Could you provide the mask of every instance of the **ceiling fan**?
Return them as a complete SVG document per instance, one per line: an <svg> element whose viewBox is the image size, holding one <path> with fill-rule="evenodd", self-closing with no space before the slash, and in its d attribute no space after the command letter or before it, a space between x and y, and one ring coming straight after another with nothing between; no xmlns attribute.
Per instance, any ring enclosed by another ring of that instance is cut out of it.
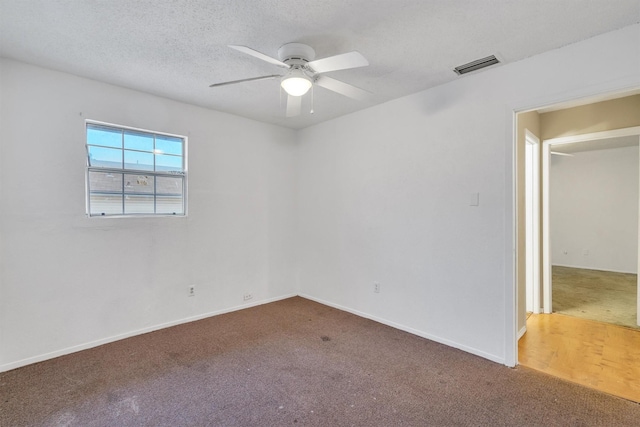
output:
<svg viewBox="0 0 640 427"><path fill-rule="evenodd" d="M301 113L302 97L314 84L348 97L359 100L365 100L372 93L322 74L327 72L361 67L369 65L365 57L356 51L346 53L315 60L315 50L309 46L301 43L287 43L278 49L278 59L272 57L245 46L235 45L229 45L229 47L277 66L287 69L286 74L276 74L212 84L209 87L215 87L251 81L281 78L281 87L288 93L286 112L286 117L294 117Z"/></svg>

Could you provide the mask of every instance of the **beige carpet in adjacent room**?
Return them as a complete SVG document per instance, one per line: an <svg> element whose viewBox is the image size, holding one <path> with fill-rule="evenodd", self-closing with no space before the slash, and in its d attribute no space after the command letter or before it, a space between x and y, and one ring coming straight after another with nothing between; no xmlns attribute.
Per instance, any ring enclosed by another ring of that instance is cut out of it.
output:
<svg viewBox="0 0 640 427"><path fill-rule="evenodd" d="M553 266L552 271L552 295L553 311L562 314L634 328L639 328L637 324L637 274L631 274L565 267Z"/></svg>

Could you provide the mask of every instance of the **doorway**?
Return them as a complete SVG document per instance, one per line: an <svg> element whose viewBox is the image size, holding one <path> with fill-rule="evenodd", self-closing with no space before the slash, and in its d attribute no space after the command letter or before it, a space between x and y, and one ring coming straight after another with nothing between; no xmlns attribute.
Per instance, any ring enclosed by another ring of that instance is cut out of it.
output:
<svg viewBox="0 0 640 427"><path fill-rule="evenodd" d="M540 273L539 311L546 314L528 314L534 312L536 306L530 304L535 296L525 284L528 274L523 274L533 261L523 259L525 254L532 249L528 240L531 236L532 228L525 229L526 217L529 212L526 179L532 175L526 169L530 160L526 160L527 151L533 144L523 144L524 138L519 132L518 149L522 153L518 165L520 172L517 183L518 217L518 260L518 322L525 321L525 330L517 335L522 337L518 342L518 364L640 402L640 390L633 379L640 375L640 353L628 346L640 340L640 331L553 313L551 256L552 240L549 212L549 183L548 174L552 152L559 153L552 155L554 159L570 160L566 152L572 143L588 144L586 140L593 139L600 140L620 132L640 138L640 122L637 112L640 105L637 91L630 94L608 97L590 102L567 104L527 111L517 116L535 113L526 119L540 138L539 147L540 177ZM619 98L626 99L635 98L628 110L635 118L624 122L620 119L626 113L620 109L613 113L611 105L599 105ZM558 112L555 121L551 124L548 112ZM640 307L640 295L636 300L636 308ZM528 300L525 312L525 291ZM581 248L579 254L583 256L585 248ZM640 237L636 235L636 248ZM611 387L598 386L609 383ZM595 255L593 248L589 256ZM618 342L610 342L614 337ZM640 230L640 217L637 223ZM596 114L605 111L604 115Z"/></svg>
<svg viewBox="0 0 640 427"><path fill-rule="evenodd" d="M615 227L620 219L615 215L609 216L605 210L595 213L600 216L590 224L585 218L593 215L592 209L585 207L582 213L578 210L560 224L553 224L551 220L552 202L550 181L552 153L567 154L583 152L637 146L640 138L640 126L613 130L544 140L542 144L542 166L543 200L542 204L543 288L543 311L548 314L553 312L553 303L552 264L561 264L591 268L595 270L632 271L637 273L640 244L637 231L625 237L628 245L634 246L624 251L627 261L620 264L619 260L621 254L606 248L607 244L624 246L613 233L607 233L608 227ZM604 225L597 230L590 230L593 236L591 240L582 238L580 249L567 250L564 240L557 237L556 242L552 241L552 227L576 228L576 224L583 224L589 229L593 228L598 221ZM636 294L636 325L640 325L640 297ZM636 209L640 198L638 191L639 185L636 181L633 197ZM637 230L640 223L640 215L636 214L631 220ZM598 259L594 261L589 247L593 246L598 253ZM639 155L634 153L635 159L631 159L637 169ZM588 199L590 195L586 191L582 199ZM623 198L632 198L628 193ZM604 190L614 192L615 188ZM616 209L610 209L613 213ZM558 260L568 260L563 262Z"/></svg>

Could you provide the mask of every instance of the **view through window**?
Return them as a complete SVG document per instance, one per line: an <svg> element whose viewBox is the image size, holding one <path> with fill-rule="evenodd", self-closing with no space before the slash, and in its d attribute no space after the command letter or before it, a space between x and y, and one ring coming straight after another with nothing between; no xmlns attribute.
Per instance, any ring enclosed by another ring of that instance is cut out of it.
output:
<svg viewBox="0 0 640 427"><path fill-rule="evenodd" d="M186 202L185 197L186 175L185 160L185 137L151 132L94 122L86 122L87 171L87 212L89 216L158 215L184 215Z"/></svg>

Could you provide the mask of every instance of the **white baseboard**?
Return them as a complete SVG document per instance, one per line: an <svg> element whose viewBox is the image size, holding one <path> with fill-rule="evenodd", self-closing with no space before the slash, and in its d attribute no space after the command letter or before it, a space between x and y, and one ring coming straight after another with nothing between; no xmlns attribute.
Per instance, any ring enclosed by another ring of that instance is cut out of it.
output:
<svg viewBox="0 0 640 427"><path fill-rule="evenodd" d="M526 332L526 325L525 325L518 331L517 340L519 340Z"/></svg>
<svg viewBox="0 0 640 427"><path fill-rule="evenodd" d="M297 296L311 300L379 323L455 348L501 364L505 364L505 358L471 347L385 319L327 301L304 294L289 294L263 300L198 315L152 326L98 340L93 341L51 352L0 365L0 372L4 372L31 364L55 358L61 356L92 348L127 338L182 324L248 308L278 301ZM519 332L518 339L524 334L526 327Z"/></svg>
<svg viewBox="0 0 640 427"><path fill-rule="evenodd" d="M572 268L581 269L610 272L628 274L637 274L637 272L630 271L626 271L611 269L597 268L590 266L567 265L563 264L559 264L553 263L552 266Z"/></svg>
<svg viewBox="0 0 640 427"><path fill-rule="evenodd" d="M422 331L381 318L362 312L355 310L317 298L304 294L299 294L300 297L308 299L358 316L372 320L403 331L455 348L459 349L472 354L479 356L497 363L503 364L507 365L505 359L496 355L491 354L475 348L471 347Z"/></svg>
<svg viewBox="0 0 640 427"><path fill-rule="evenodd" d="M0 372L4 372L31 364L43 361L106 344L134 336L143 334L166 328L215 316L277 301L297 296L296 294L290 294L253 302L229 308L201 314L156 325L113 336L106 338L85 343L47 353L0 365Z"/></svg>

